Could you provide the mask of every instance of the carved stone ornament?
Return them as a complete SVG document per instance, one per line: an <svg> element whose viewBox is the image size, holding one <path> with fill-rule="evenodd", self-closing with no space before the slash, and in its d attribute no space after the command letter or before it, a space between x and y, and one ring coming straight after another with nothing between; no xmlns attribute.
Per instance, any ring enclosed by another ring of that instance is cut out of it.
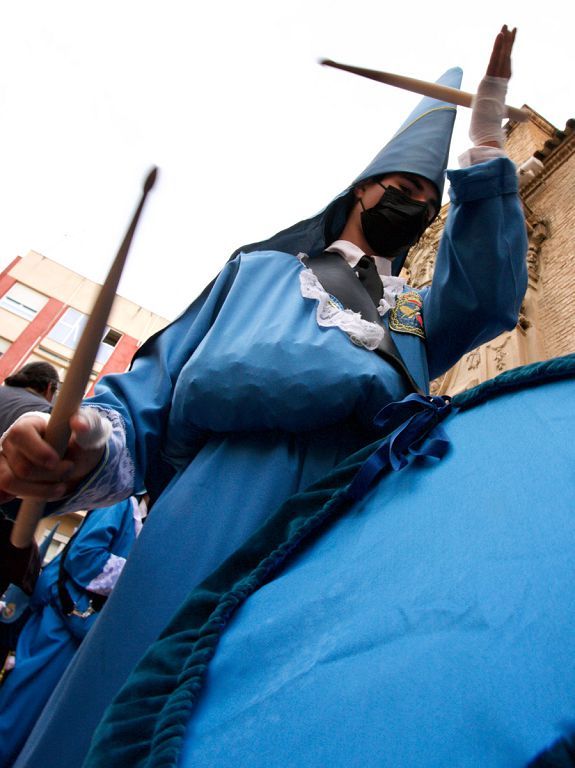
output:
<svg viewBox="0 0 575 768"><path fill-rule="evenodd" d="M505 348L510 340L512 335L507 335L503 341L499 345L495 346L491 344L487 344L487 348L493 352L496 369L499 372L506 370L507 366L505 360L507 356L507 352Z"/></svg>
<svg viewBox="0 0 575 768"><path fill-rule="evenodd" d="M465 358L465 362L467 365L467 370L471 371L479 367L481 360L481 356L480 347L469 352Z"/></svg>
<svg viewBox="0 0 575 768"><path fill-rule="evenodd" d="M407 257L404 268L409 285L415 288L420 289L430 284L433 276L436 256L447 215L448 204L441 211L433 223L429 226L420 239L411 249Z"/></svg>
<svg viewBox="0 0 575 768"><path fill-rule="evenodd" d="M526 332L532 325L531 321L528 319L525 301L523 301L521 305L518 318L517 327L522 333L526 333Z"/></svg>
<svg viewBox="0 0 575 768"><path fill-rule="evenodd" d="M442 391L442 386L445 376L442 376L430 382L430 395L439 395Z"/></svg>
<svg viewBox="0 0 575 768"><path fill-rule="evenodd" d="M529 287L536 288L540 275L540 257L542 244L548 238L548 223L544 220L531 221L529 216L527 220L528 230L528 248L527 259Z"/></svg>

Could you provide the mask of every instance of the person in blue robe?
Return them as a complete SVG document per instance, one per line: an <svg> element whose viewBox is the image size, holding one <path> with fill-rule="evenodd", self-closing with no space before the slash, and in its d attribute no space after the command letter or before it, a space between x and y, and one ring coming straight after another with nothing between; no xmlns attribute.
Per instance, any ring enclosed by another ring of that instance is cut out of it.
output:
<svg viewBox="0 0 575 768"><path fill-rule="evenodd" d="M109 507L91 511L63 552L53 559L41 572L30 601L31 614L21 632L16 649L16 664L0 688L0 765L4 768L11 766L57 683L82 642L95 623L102 606L114 587L141 526L141 516L136 499L132 497Z"/></svg>
<svg viewBox="0 0 575 768"><path fill-rule="evenodd" d="M428 291L415 291L390 272L398 272L407 249L431 221L440 203L455 108L451 105L425 98L361 175L323 211L267 240L241 248L202 295L173 323L142 346L128 374L105 377L85 410L98 410L108 427L104 450L81 450L73 438L76 475L68 482L72 494L49 511L98 506L144 485L150 492L154 512L97 624L53 695L17 764L47 768L53 755L65 755L67 767L81 764L93 727L137 661L193 587L248 538L286 498L310 486L348 456L372 441L379 432L372 420L382 407L413 392L427 392L429 379L439 375L468 350L514 326L526 287L526 234L514 166L489 137L470 154L467 167L449 172L451 208L438 253L434 282ZM27 440L23 427L7 439L8 456L0 457L0 487L24 495L32 490L50 498L61 497L62 470L71 465L66 460L48 471L43 464L52 455L47 447L39 446L37 478L19 477L11 458ZM386 241L393 242L393 252L377 260L382 297L372 301L353 271L364 256L377 255L372 218L387 220ZM505 28L495 46L508 70L513 35ZM461 70L448 71L440 82L458 86ZM74 419L73 428L84 438L84 416ZM510 74L497 68L492 74L500 81ZM147 611L134 610L145 599ZM76 481L91 469L86 482Z"/></svg>
<svg viewBox="0 0 575 768"><path fill-rule="evenodd" d="M13 664L13 656L20 633L30 615L30 608L31 594L35 586L34 582L30 595L12 583L0 599L0 684ZM38 547L38 552L40 564L39 575L42 567L47 565L47 555L55 534L59 526L59 521L49 530Z"/></svg>

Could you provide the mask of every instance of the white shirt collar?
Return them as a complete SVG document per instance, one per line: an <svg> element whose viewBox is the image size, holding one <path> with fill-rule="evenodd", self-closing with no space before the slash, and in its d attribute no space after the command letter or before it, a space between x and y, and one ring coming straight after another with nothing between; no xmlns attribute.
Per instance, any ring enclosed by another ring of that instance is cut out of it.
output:
<svg viewBox="0 0 575 768"><path fill-rule="evenodd" d="M345 240L337 240L324 250L331 252L335 252L342 256L351 268L355 268L362 257L366 254L355 244ZM391 276L392 262L388 259L374 255L374 259L379 276L383 278Z"/></svg>

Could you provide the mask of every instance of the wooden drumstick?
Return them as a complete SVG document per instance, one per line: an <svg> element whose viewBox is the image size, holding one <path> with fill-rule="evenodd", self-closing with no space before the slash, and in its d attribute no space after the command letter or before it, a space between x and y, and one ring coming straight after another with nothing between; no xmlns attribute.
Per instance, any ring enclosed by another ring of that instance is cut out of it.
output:
<svg viewBox="0 0 575 768"><path fill-rule="evenodd" d="M100 343L103 335L134 234L148 194L154 185L158 169L154 167L148 174L143 187L141 198L121 245L97 297L68 370L59 395L56 401L46 428L45 440L55 449L60 457L64 455L70 436L69 420L77 411L83 399ZM23 499L11 535L11 544L18 548L26 548L31 545L37 525L43 513L45 501L32 499Z"/></svg>
<svg viewBox="0 0 575 768"><path fill-rule="evenodd" d="M352 66L339 63L329 59L323 59L318 63L345 71L426 96L450 103L471 108L474 95L468 92L430 82L391 73ZM529 116L526 110L505 105L506 114L509 118L519 122L525 122Z"/></svg>

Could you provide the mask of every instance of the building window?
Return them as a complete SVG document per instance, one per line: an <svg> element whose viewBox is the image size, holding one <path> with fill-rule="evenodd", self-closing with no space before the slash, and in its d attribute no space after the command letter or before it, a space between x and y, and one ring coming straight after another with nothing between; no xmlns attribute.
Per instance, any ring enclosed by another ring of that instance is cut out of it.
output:
<svg viewBox="0 0 575 768"><path fill-rule="evenodd" d="M10 347L11 346L11 342L6 339L2 337L0 337L0 356L4 354Z"/></svg>
<svg viewBox="0 0 575 768"><path fill-rule="evenodd" d="M75 349L77 345L84 327L87 321L87 316L79 311L72 308L67 308L62 316L48 334L49 338L71 349Z"/></svg>
<svg viewBox="0 0 575 768"><path fill-rule="evenodd" d="M71 355L67 356L57 353L53 350L39 344L38 351L42 355L42 359L46 360L57 367L60 366L65 371L69 365L71 360Z"/></svg>
<svg viewBox="0 0 575 768"><path fill-rule="evenodd" d="M48 334L48 338L57 342L73 350L77 347L80 338L88 319L87 315L73 308L68 307L60 319ZM101 364L105 364L110 356L114 348L121 338L121 334L110 328L106 328L105 332L96 357L96 361Z"/></svg>
<svg viewBox="0 0 575 768"><path fill-rule="evenodd" d="M97 357L98 362L105 363L111 355L113 350L121 339L121 334L113 329L108 328L101 342Z"/></svg>
<svg viewBox="0 0 575 768"><path fill-rule="evenodd" d="M16 283L0 299L0 306L28 320L32 320L41 309L45 306L48 301L47 297L33 290L22 284Z"/></svg>

